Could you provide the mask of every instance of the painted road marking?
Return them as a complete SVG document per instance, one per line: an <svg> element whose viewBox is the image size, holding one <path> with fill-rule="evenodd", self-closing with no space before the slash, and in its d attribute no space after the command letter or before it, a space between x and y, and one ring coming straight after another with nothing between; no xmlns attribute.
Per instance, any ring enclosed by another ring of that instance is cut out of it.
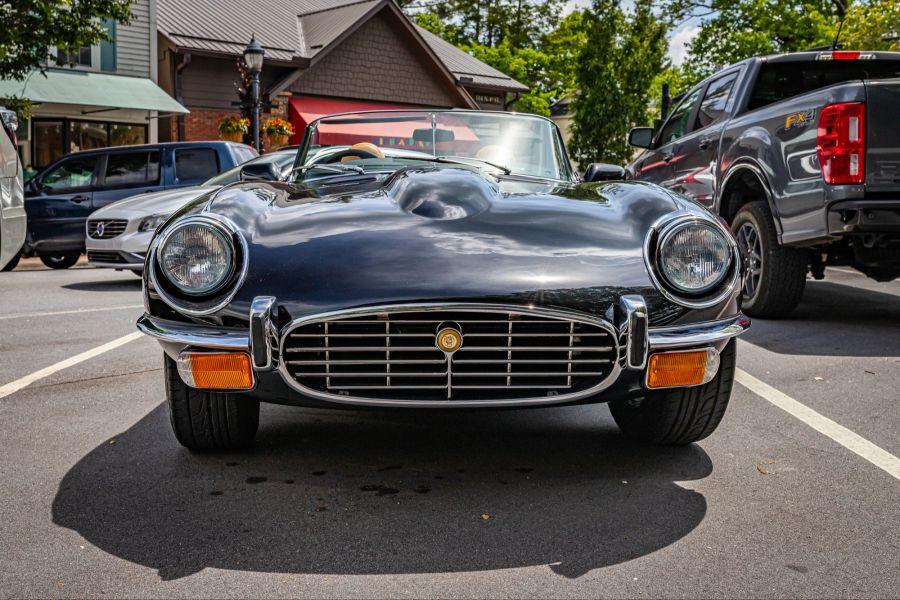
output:
<svg viewBox="0 0 900 600"><path fill-rule="evenodd" d="M50 312L38 312L7 315L0 316L0 320L4 320L22 318L28 318L63 315L109 311L142 308L143 304L135 304L131 305L124 305L107 307L89 308Z"/></svg>
<svg viewBox="0 0 900 600"><path fill-rule="evenodd" d="M900 480L900 459L855 433L742 370L736 369L735 380L752 392L776 406L888 473L896 479Z"/></svg>
<svg viewBox="0 0 900 600"><path fill-rule="evenodd" d="M842 273L860 276L865 276L865 275L857 271L850 269L829 266L827 269L828 270L836 271Z"/></svg>
<svg viewBox="0 0 900 600"><path fill-rule="evenodd" d="M134 332L104 344L34 372L10 383L0 386L0 400L28 386L36 381L47 377L57 372L80 363L126 344L143 336L142 332Z"/></svg>

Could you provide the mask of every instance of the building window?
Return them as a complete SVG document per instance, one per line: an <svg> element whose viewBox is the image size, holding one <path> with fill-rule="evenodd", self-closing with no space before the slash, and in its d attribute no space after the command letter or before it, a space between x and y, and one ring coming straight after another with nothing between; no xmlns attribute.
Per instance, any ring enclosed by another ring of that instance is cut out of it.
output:
<svg viewBox="0 0 900 600"><path fill-rule="evenodd" d="M112 19L103 19L102 26L107 30L110 40L104 40L100 42L100 68L104 71L116 71L116 21Z"/></svg>
<svg viewBox="0 0 900 600"><path fill-rule="evenodd" d="M146 125L67 119L46 119L32 118L31 161L35 168L43 168L66 153L99 148L146 143L148 132Z"/></svg>
<svg viewBox="0 0 900 600"><path fill-rule="evenodd" d="M86 121L69 121L69 152L75 152L105 147L109 145L109 127L107 123Z"/></svg>
<svg viewBox="0 0 900 600"><path fill-rule="evenodd" d="M90 67L92 66L92 46L82 46L76 51L67 55L63 49L57 49L57 59L60 64L67 65Z"/></svg>

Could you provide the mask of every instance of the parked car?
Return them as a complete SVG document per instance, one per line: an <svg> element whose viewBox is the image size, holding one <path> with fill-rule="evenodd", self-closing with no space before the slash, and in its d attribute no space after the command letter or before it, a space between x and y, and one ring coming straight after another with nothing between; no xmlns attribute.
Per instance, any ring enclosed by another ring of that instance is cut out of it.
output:
<svg viewBox="0 0 900 600"><path fill-rule="evenodd" d="M216 174L240 164L256 156L255 150L243 144L219 141L203 142L183 142L114 147L73 153L60 158L33 177L26 188L26 209L28 216L28 233L23 250L24 256L38 256L48 267L61 269L71 267L85 250L84 237L86 219L94 210L131 195L198 185Z"/></svg>
<svg viewBox="0 0 900 600"><path fill-rule="evenodd" d="M632 129L629 138L633 146L647 149L625 168L630 178L657 183L684 194L708 206L731 224L748 262L749 274L744 282L743 307L750 316L775 317L788 315L800 302L808 271L817 279L823 279L826 265L850 266L881 282L900 277L900 98L900 53L882 52L832 51L806 52L750 59L722 70L687 92L661 127Z"/></svg>
<svg viewBox="0 0 900 600"><path fill-rule="evenodd" d="M627 433L655 443L689 443L711 434L723 416L734 380L735 337L750 324L739 310L742 268L738 248L730 232L706 209L652 185L603 179L622 176L621 167L590 167L591 183L572 172L558 128L544 117L491 112L439 111L361 112L321 118L308 125L291 182L246 181L219 189L187 204L155 234L144 271L145 314L138 320L138 329L159 340L163 348L167 397L175 437L190 449L221 449L245 446L256 436L260 401L312 407L457 408L533 407L608 402L618 425Z"/></svg>
<svg viewBox="0 0 900 600"><path fill-rule="evenodd" d="M24 206L23 173L21 162L17 150L15 132L17 128L17 114L0 106L0 270L10 270L18 264L20 250L25 237L26 217Z"/></svg>
<svg viewBox="0 0 900 600"><path fill-rule="evenodd" d="M131 270L139 274L143 270L145 257L155 230L182 206L200 196L226 185L240 181L243 166L254 165L261 169L258 176L281 180L288 176L297 153L297 147L293 146L261 156L217 175L199 185L152 193L139 194L110 204L94 212L87 221L85 245L89 264L100 267ZM267 167L273 167L273 171L265 172Z"/></svg>

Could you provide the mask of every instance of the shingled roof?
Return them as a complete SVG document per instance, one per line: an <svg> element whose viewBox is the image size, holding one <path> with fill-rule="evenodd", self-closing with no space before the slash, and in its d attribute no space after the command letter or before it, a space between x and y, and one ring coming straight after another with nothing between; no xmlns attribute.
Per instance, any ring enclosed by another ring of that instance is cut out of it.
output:
<svg viewBox="0 0 900 600"><path fill-rule="evenodd" d="M267 59L304 67L314 62L319 55L325 53L348 32L386 6L392 0L157 0L158 31L179 48L216 54L241 55L251 32L265 49ZM454 76L458 84L514 92L527 92L527 87L426 30L415 27L422 40Z"/></svg>

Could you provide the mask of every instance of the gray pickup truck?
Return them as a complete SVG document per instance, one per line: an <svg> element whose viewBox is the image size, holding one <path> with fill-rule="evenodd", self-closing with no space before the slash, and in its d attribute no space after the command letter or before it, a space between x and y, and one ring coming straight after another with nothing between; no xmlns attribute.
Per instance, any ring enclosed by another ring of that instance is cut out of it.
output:
<svg viewBox="0 0 900 600"><path fill-rule="evenodd" d="M626 167L626 177L656 183L700 202L729 222L744 253L747 271L743 292L744 312L757 317L787 316L800 302L808 272L821 280L827 264L851 267L881 282L900 277L900 52L816 51L749 59L721 70L686 93L658 128L638 127L629 133L629 144L645 150Z"/></svg>

